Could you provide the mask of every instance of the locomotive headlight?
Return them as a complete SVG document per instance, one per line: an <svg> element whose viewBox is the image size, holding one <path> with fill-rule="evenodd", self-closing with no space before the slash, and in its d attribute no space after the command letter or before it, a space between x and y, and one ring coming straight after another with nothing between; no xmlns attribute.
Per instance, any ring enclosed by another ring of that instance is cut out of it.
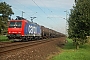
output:
<svg viewBox="0 0 90 60"><path fill-rule="evenodd" d="M16 32L11 32L14 33Z"/></svg>
<svg viewBox="0 0 90 60"><path fill-rule="evenodd" d="M17 32L20 33L22 32Z"/></svg>
<svg viewBox="0 0 90 60"><path fill-rule="evenodd" d="M11 33L10 31L9 33Z"/></svg>

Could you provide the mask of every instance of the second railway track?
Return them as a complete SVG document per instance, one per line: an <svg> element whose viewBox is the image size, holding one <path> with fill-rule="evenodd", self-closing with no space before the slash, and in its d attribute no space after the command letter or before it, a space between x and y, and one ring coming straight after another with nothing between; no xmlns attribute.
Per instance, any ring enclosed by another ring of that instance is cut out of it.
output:
<svg viewBox="0 0 90 60"><path fill-rule="evenodd" d="M12 51L19 49L22 49L23 48L32 46L44 43L49 42L54 40L52 39L50 40L41 40L35 41L25 42L19 43L7 44L3 46L4 45L0 46L0 54L2 54ZM54 37L54 39L55 39L55 38Z"/></svg>

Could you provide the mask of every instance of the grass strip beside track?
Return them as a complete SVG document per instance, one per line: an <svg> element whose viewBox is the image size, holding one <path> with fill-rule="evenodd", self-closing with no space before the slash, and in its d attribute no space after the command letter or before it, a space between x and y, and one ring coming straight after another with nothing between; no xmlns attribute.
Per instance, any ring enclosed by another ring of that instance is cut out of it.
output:
<svg viewBox="0 0 90 60"><path fill-rule="evenodd" d="M80 46L80 49L76 50L72 43L72 40L71 39L67 39L68 41L68 42L63 49L63 52L58 55L51 58L50 60L90 60L90 42L89 42L82 46Z"/></svg>
<svg viewBox="0 0 90 60"><path fill-rule="evenodd" d="M3 35L0 35L0 42L8 42L9 40L7 39L9 38Z"/></svg>

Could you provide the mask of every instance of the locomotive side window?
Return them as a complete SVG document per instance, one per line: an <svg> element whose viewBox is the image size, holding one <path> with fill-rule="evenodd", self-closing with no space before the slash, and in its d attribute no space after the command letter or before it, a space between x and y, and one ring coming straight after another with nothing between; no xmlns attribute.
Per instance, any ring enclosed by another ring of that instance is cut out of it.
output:
<svg viewBox="0 0 90 60"><path fill-rule="evenodd" d="M20 21L11 21L9 25L9 28L21 28L22 24L22 22Z"/></svg>

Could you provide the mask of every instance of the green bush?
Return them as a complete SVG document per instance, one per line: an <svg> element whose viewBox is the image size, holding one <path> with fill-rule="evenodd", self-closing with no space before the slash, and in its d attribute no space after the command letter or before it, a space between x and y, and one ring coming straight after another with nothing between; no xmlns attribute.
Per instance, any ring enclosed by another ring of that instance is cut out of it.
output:
<svg viewBox="0 0 90 60"><path fill-rule="evenodd" d="M9 38L4 35L0 35L0 42L5 41L10 41L7 39Z"/></svg>

